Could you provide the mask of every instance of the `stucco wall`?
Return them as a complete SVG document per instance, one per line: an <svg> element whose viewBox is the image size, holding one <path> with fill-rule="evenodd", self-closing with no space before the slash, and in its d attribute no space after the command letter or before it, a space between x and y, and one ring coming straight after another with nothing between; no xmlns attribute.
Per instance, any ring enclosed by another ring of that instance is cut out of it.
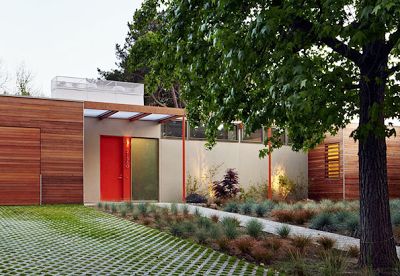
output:
<svg viewBox="0 0 400 276"><path fill-rule="evenodd" d="M259 159L259 150L263 148L262 144L219 142L211 151L204 148L205 141L190 140L186 142L186 174L193 178L206 180L204 179L210 169L217 166L220 167L214 179L221 179L228 168L235 168L239 175L240 185L245 189L252 185L260 183L266 183L268 175L268 158ZM182 180L181 141L170 139L160 139L160 201L170 202L171 201L180 201L182 193L181 186ZM290 178L297 182L302 181L307 181L307 155L304 153L297 153L292 151L288 145L274 151L272 157L272 169L274 170L278 167L282 167Z"/></svg>
<svg viewBox="0 0 400 276"><path fill-rule="evenodd" d="M263 148L262 144L246 143L218 142L216 146L210 151L204 148L205 141L186 140L186 175L202 180L211 168L219 166L215 179L221 179L227 168L234 168L238 171L241 186L245 188L251 185L267 181L268 171L268 158L259 159L259 150ZM149 138L160 138L160 125L154 122L145 122L141 121L131 122L124 120L113 119L101 120L94 118L85 118L84 135L84 202L89 203L100 201L100 135L127 136ZM159 139L159 173L160 201L165 202L180 201L182 196L182 141L178 139ZM272 163L273 171L277 166L282 166L290 178L297 182L307 177L307 154L292 152L288 146L282 148L274 151L272 157Z"/></svg>
<svg viewBox="0 0 400 276"><path fill-rule="evenodd" d="M96 118L87 118L86 116L84 123L84 203L91 203L99 201L100 197L100 135L125 136L149 138L160 138L160 125L154 122L139 121L131 122L127 120L112 119L100 120Z"/></svg>

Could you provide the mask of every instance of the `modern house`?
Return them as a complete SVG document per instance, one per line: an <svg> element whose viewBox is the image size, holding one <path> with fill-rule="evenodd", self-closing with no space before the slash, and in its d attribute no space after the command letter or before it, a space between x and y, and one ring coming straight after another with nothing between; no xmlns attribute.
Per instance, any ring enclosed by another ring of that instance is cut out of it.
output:
<svg viewBox="0 0 400 276"><path fill-rule="evenodd" d="M221 128L216 146L210 151L205 149L204 128L192 128L185 123L185 111L181 109L162 107L144 106L142 84L127 83L66 77L57 77L52 80L52 98L39 98L0 95L0 205L14 205L68 203L94 203L100 201L144 200L165 201L181 201L184 197L185 186L189 180L204 181L211 173L217 180L222 177L226 169L234 168L238 171L241 185L245 188L253 184L268 182L269 169L282 168L294 182L307 182L307 154L294 152L286 145L274 152L270 167L268 158L259 159L259 150L263 148L262 140L264 133L260 130L246 137L241 127L236 126L234 131Z"/></svg>

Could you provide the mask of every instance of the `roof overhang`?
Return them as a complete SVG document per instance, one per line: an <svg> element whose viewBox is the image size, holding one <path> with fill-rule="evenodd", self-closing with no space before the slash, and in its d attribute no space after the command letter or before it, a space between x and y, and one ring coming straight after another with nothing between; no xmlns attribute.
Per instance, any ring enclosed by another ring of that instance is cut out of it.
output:
<svg viewBox="0 0 400 276"><path fill-rule="evenodd" d="M175 120L181 118L185 116L185 109L165 107L135 105L112 103L85 101L84 104L84 116L87 117L97 118L100 120L111 118L112 119L123 119L133 121L151 121L159 123L164 123L171 120Z"/></svg>

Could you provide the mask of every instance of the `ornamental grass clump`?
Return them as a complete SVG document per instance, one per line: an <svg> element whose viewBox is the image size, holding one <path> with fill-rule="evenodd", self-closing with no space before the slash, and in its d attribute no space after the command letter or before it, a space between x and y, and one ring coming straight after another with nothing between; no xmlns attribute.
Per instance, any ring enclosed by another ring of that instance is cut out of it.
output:
<svg viewBox="0 0 400 276"><path fill-rule="evenodd" d="M241 204L240 208L240 212L245 215L251 215L253 213L254 207L254 203L252 202L246 202L242 204Z"/></svg>
<svg viewBox="0 0 400 276"><path fill-rule="evenodd" d="M360 220L358 215L355 214L351 216L344 222L344 228L347 233L351 236L357 238L359 238L360 234Z"/></svg>
<svg viewBox="0 0 400 276"><path fill-rule="evenodd" d="M298 235L296 235L292 237L292 245L297 248L300 252L304 252L304 250L312 244L312 240L310 237L306 236Z"/></svg>
<svg viewBox="0 0 400 276"><path fill-rule="evenodd" d="M211 227L212 223L212 222L209 218L205 217L199 217L196 221L196 222L198 226L198 227L208 229Z"/></svg>
<svg viewBox="0 0 400 276"><path fill-rule="evenodd" d="M148 205L149 204L145 203L142 202L138 204L138 208L140 215L145 216L148 214Z"/></svg>
<svg viewBox="0 0 400 276"><path fill-rule="evenodd" d="M217 223L219 222L219 216L217 215L212 215L210 218L212 222Z"/></svg>
<svg viewBox="0 0 400 276"><path fill-rule="evenodd" d="M350 257L354 258L358 258L359 256L359 250L358 246L354 245L350 245L349 247L348 245L347 251L347 255Z"/></svg>
<svg viewBox="0 0 400 276"><path fill-rule="evenodd" d="M172 214L176 216L177 214L178 216L178 208L176 203L172 203L170 207L171 211Z"/></svg>
<svg viewBox="0 0 400 276"><path fill-rule="evenodd" d="M138 220L140 215L140 214L138 210L134 210L132 213L132 219L134 220Z"/></svg>
<svg viewBox="0 0 400 276"><path fill-rule="evenodd" d="M224 218L222 221L223 228L225 236L229 239L235 239L239 234L238 228L238 224L236 220L231 218Z"/></svg>
<svg viewBox="0 0 400 276"><path fill-rule="evenodd" d="M243 253L246 254L250 253L250 252L252 248L255 244L255 242L254 238L247 236L241 236L234 241L234 243L239 250Z"/></svg>
<svg viewBox="0 0 400 276"><path fill-rule="evenodd" d="M111 213L115 214L117 211L117 207L115 203L112 203L111 206Z"/></svg>
<svg viewBox="0 0 400 276"><path fill-rule="evenodd" d="M310 224L310 228L319 230L324 231L335 231L336 229L334 214L326 212L323 212L317 215L312 219L311 220Z"/></svg>
<svg viewBox="0 0 400 276"><path fill-rule="evenodd" d="M121 217L125 218L127 215L127 211L125 207L123 207L120 209L120 213Z"/></svg>
<svg viewBox="0 0 400 276"><path fill-rule="evenodd" d="M186 218L189 214L189 209L187 205L186 204L182 206L182 213Z"/></svg>
<svg viewBox="0 0 400 276"><path fill-rule="evenodd" d="M231 201L233 202L228 202L224 208L223 210L227 212L236 213L240 212L239 211L239 204L236 202Z"/></svg>
<svg viewBox="0 0 400 276"><path fill-rule="evenodd" d="M98 202L97 204L97 208L100 209L104 208L103 207L103 203L102 202Z"/></svg>
<svg viewBox="0 0 400 276"><path fill-rule="evenodd" d="M258 217L264 217L265 215L268 211L268 206L266 204L262 203L260 204L256 204L254 209L255 213Z"/></svg>
<svg viewBox="0 0 400 276"><path fill-rule="evenodd" d="M278 235L282 238L287 238L289 235L291 231L290 227L287 225L283 225L279 227L276 231Z"/></svg>
<svg viewBox="0 0 400 276"><path fill-rule="evenodd" d="M391 221L393 226L399 226L400 224L400 212L398 211L396 212L392 212L391 215Z"/></svg>
<svg viewBox="0 0 400 276"><path fill-rule="evenodd" d="M209 236L214 239L218 240L219 239L223 236L223 230L220 224L212 224L210 228L208 229L209 233Z"/></svg>
<svg viewBox="0 0 400 276"><path fill-rule="evenodd" d="M262 235L263 231L263 225L256 219L250 219L246 225L246 230L247 234L254 238L258 238Z"/></svg>
<svg viewBox="0 0 400 276"><path fill-rule="evenodd" d="M348 264L346 259L344 255L339 253L340 252L332 251L327 251L323 256L323 260L321 268L321 271L320 271L322 275L327 275L336 276L343 275L346 270Z"/></svg>
<svg viewBox="0 0 400 276"><path fill-rule="evenodd" d="M258 245L253 246L253 247L250 252L251 256L258 262L260 263L267 264L271 262L273 254L265 248L257 244Z"/></svg>
<svg viewBox="0 0 400 276"><path fill-rule="evenodd" d="M216 242L220 250L226 251L230 248L229 247L230 242L228 238L224 237L221 238L216 240Z"/></svg>
<svg viewBox="0 0 400 276"><path fill-rule="evenodd" d="M201 229L197 229L197 231L195 231L195 238L198 243L202 244L206 244L209 237L209 234L207 230L203 228L199 228Z"/></svg>
<svg viewBox="0 0 400 276"><path fill-rule="evenodd" d="M130 201L126 202L126 207L128 211L132 212L134 208L134 204Z"/></svg>
<svg viewBox="0 0 400 276"><path fill-rule="evenodd" d="M324 236L317 238L316 241L324 250L329 250L333 249L336 243L336 241L334 239Z"/></svg>
<svg viewBox="0 0 400 276"><path fill-rule="evenodd" d="M184 230L182 226L183 225L181 225L177 223L171 225L170 230L171 234L178 237L183 237L184 235Z"/></svg>
<svg viewBox="0 0 400 276"><path fill-rule="evenodd" d="M110 207L109 203L105 202L107 203L104 203L104 209L105 211L109 211Z"/></svg>

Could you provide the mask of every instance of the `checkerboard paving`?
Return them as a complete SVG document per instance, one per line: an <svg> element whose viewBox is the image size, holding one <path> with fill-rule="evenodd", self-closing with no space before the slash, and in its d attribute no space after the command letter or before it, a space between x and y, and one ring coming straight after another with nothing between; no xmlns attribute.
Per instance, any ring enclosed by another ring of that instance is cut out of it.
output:
<svg viewBox="0 0 400 276"><path fill-rule="evenodd" d="M76 206L8 207L0 206L0 275L175 275L270 275L266 269L186 240L175 237L167 233L162 232L82 206Z"/></svg>

